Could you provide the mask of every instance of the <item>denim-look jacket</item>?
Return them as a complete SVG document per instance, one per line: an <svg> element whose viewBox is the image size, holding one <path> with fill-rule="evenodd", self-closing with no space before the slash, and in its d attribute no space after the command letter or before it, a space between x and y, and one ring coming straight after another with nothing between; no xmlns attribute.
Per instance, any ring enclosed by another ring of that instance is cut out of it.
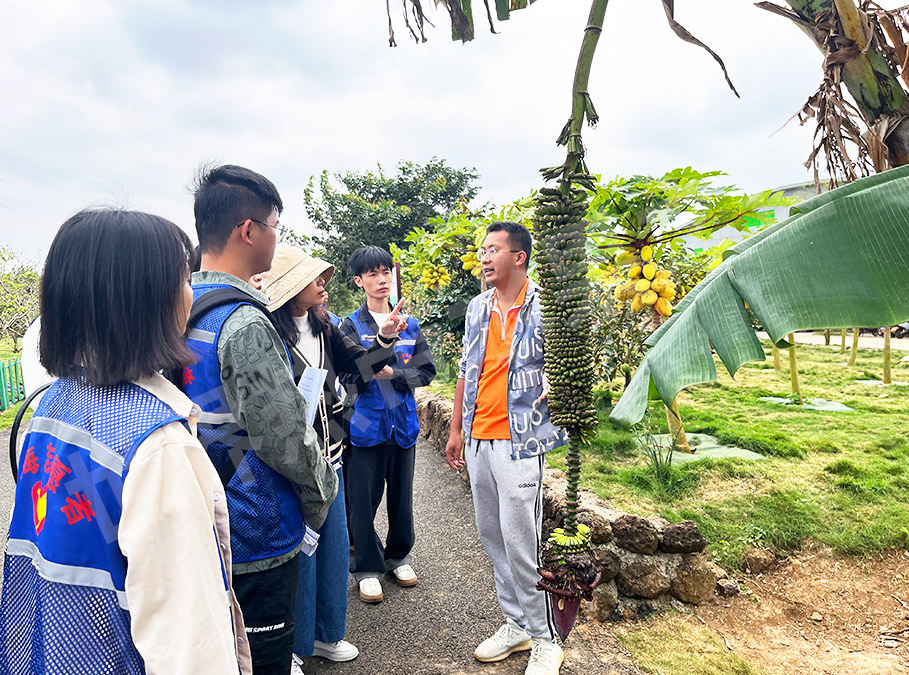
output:
<svg viewBox="0 0 909 675"><path fill-rule="evenodd" d="M511 348L508 373L507 407L512 447L512 459L524 459L537 456L568 443L567 433L551 424L548 402L544 400L537 402L543 392L544 361L543 356L544 339L538 286L529 281L524 303L518 313ZM459 378L464 379L463 429L465 439L470 438L478 386L484 360L494 289L481 293L471 301L467 310L462 357L459 363Z"/></svg>

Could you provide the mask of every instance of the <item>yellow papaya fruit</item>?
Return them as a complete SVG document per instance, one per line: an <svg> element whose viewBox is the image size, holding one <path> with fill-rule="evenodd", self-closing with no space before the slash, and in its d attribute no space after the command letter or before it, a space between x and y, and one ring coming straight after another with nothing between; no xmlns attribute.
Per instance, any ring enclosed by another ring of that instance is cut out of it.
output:
<svg viewBox="0 0 909 675"><path fill-rule="evenodd" d="M642 270L641 265L634 264L629 270L628 275L628 279L635 279L641 276Z"/></svg>
<svg viewBox="0 0 909 675"><path fill-rule="evenodd" d="M653 305L656 301L657 303L658 295L654 290L647 290L642 296L641 300L644 305L648 306Z"/></svg>
<svg viewBox="0 0 909 675"><path fill-rule="evenodd" d="M649 290L651 286L651 282L646 279L639 279L635 285L635 291L638 293L643 293Z"/></svg>
<svg viewBox="0 0 909 675"><path fill-rule="evenodd" d="M641 297L641 294L637 293L633 297L631 303L631 310L634 312L638 312L643 309L643 305Z"/></svg>
<svg viewBox="0 0 909 675"><path fill-rule="evenodd" d="M643 261L646 262L650 261L653 257L653 247L648 245L641 248L640 254Z"/></svg>
<svg viewBox="0 0 909 675"><path fill-rule="evenodd" d="M657 278L668 279L672 273L668 270L662 269L661 270L657 270L657 271L654 276Z"/></svg>
<svg viewBox="0 0 909 675"><path fill-rule="evenodd" d="M676 296L676 291L672 289L667 288L657 294L661 297L666 299L671 302Z"/></svg>
<svg viewBox="0 0 909 675"><path fill-rule="evenodd" d="M630 281L626 283L621 285L617 289L618 295L617 299L623 301L630 299L634 295L635 291L636 281Z"/></svg>
<svg viewBox="0 0 909 675"><path fill-rule="evenodd" d="M665 317L669 317L672 312L672 306L669 300L665 298L661 297L656 300L655 307L656 311L661 315Z"/></svg>
<svg viewBox="0 0 909 675"><path fill-rule="evenodd" d="M655 278L651 283L651 287L655 292L659 293L667 288L667 284L666 279L659 278Z"/></svg>
<svg viewBox="0 0 909 675"><path fill-rule="evenodd" d="M648 279L653 279L657 270L657 266L652 263L648 263L643 266L642 271L643 276Z"/></svg>

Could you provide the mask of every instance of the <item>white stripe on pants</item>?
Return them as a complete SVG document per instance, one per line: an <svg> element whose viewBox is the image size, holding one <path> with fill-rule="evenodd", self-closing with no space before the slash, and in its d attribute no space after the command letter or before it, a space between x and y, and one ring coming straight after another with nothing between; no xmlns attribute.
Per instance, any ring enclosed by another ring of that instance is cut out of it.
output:
<svg viewBox="0 0 909 675"><path fill-rule="evenodd" d="M479 440L470 438L465 449L479 536L494 566L497 595L503 614L525 628L531 636L553 640L555 636L548 593L536 590L541 550L543 456L516 460L511 460L511 442L507 440Z"/></svg>

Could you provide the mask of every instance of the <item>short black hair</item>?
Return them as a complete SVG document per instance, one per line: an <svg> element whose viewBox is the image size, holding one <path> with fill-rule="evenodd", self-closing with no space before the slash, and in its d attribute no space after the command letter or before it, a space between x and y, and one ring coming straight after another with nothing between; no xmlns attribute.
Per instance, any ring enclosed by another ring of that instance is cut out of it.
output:
<svg viewBox="0 0 909 675"><path fill-rule="evenodd" d="M392 270L394 266L393 258L389 251L374 245L369 245L357 249L351 254L348 265L354 276L361 276L367 272L384 268Z"/></svg>
<svg viewBox="0 0 909 675"><path fill-rule="evenodd" d="M512 249L518 251L524 251L526 255L526 265L529 265L532 248L532 240L531 235L527 227L519 223L508 221L494 222L487 227L487 234L498 231L504 231L508 233L509 243Z"/></svg>
<svg viewBox="0 0 909 675"><path fill-rule="evenodd" d="M41 283L40 302L42 319L39 343L40 361L49 374L58 377L74 376L83 371L87 382L94 386L110 386L190 364L195 360L182 334L185 326L179 324L180 304L194 251L189 237L172 222L152 214L112 209L91 209L75 214L61 226L49 250Z"/></svg>
<svg viewBox="0 0 909 675"><path fill-rule="evenodd" d="M273 211L279 215L283 210L282 200L274 184L262 175L248 169L234 165L224 165L216 167L202 166L194 183L194 211L197 234L202 253L221 253L234 228L248 218L264 222Z"/></svg>

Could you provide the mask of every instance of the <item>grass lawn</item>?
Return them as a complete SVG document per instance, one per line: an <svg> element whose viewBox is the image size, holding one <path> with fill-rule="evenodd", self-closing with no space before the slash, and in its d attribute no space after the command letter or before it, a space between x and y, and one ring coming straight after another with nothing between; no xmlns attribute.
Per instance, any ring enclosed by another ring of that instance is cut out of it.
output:
<svg viewBox="0 0 909 675"><path fill-rule="evenodd" d="M607 422L608 412L603 402L598 436L585 453L581 483L620 509L645 514L657 513L672 521L691 519L699 524L720 564L739 568L744 550L763 545L780 552L797 549L809 537L839 552L864 555L909 545L909 509L905 506L909 487L909 386L873 387L858 381L882 377L882 351L860 351L855 367L848 367L836 348L799 345L797 352L803 397L842 402L855 412L821 412L759 401L763 396L786 396L791 393L786 353L781 371L774 370L768 342L767 361L744 366L733 381L718 361L719 382L692 387L680 394L680 410L687 431L713 434L721 443L745 448L766 455L764 460L712 459L676 466L664 482L656 481L645 453L635 442L635 434L617 429ZM662 405L654 405L644 423L654 431L665 431L666 423ZM893 381L909 381L909 364L898 363L904 353L893 352ZM552 463L564 469L564 450L549 454Z"/></svg>

